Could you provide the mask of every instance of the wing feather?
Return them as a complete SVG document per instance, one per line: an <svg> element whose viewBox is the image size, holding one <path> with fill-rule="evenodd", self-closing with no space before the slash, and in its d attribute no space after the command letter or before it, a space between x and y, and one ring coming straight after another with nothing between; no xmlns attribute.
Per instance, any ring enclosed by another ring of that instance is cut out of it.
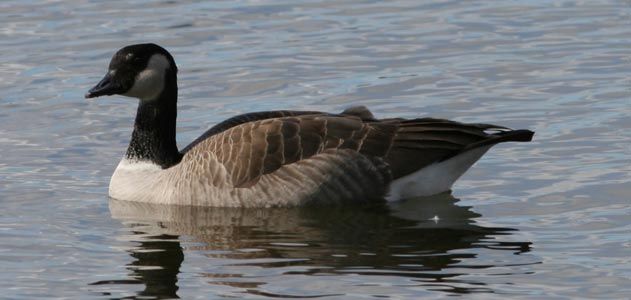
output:
<svg viewBox="0 0 631 300"><path fill-rule="evenodd" d="M394 179L404 176L431 164L439 162L476 147L507 141L524 141L532 139L532 132L523 130L513 131L505 127L488 124L468 124L433 118L423 118L408 120L398 118L378 120L365 108L348 109L339 115L311 112L278 111L237 116L219 124L207 132L216 131L211 135L193 144L195 148L202 148L201 152L212 151L231 176L233 187L248 187L256 183L262 175L273 173L283 166L306 160L330 149L335 150L353 151L370 158L378 159L383 165L388 167L391 175ZM487 130L498 131L494 133L486 133Z"/></svg>

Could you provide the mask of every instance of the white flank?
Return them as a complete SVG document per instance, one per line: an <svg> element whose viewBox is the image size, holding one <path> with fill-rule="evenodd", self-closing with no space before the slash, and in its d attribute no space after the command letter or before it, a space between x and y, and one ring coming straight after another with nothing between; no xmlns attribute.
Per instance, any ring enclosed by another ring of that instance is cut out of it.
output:
<svg viewBox="0 0 631 300"><path fill-rule="evenodd" d="M134 81L134 84L131 89L124 94L126 96L138 98L144 101L149 101L158 97L164 88L165 74L166 69L170 68L169 60L163 54L154 54L150 59L146 68L137 75Z"/></svg>
<svg viewBox="0 0 631 300"><path fill-rule="evenodd" d="M433 195L450 190L454 182L462 175L492 147L486 146L473 149L458 155L445 161L433 164L415 172L393 181L390 187L390 191L386 197L387 201L393 201L408 198Z"/></svg>

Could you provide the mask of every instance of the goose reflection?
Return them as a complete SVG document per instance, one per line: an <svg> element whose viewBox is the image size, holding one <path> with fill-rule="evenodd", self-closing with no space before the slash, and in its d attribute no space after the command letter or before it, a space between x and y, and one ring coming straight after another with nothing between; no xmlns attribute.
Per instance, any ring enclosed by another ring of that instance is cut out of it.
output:
<svg viewBox="0 0 631 300"><path fill-rule="evenodd" d="M131 272L129 279L106 280L90 283L94 286L113 285L141 284L146 287L135 296L119 298L122 299L168 299L179 298L176 293L178 289L177 282L177 275L180 271L181 265L184 259L184 255L177 236L165 234L160 234L152 236L140 231L133 230L134 225L129 224L132 229L132 234L137 236L138 246L128 251L135 260L126 266ZM103 295L110 296L111 292L104 292Z"/></svg>
<svg viewBox="0 0 631 300"><path fill-rule="evenodd" d="M206 276L210 283L241 289L245 292L267 296L283 296L264 292L257 288L264 282L260 276L255 281L247 280L247 267L284 268L283 274L317 275L348 273L364 275L389 275L410 277L429 288L457 293L467 293L479 291L493 292L481 282L461 281L457 279L467 268L488 268L502 266L496 264L482 265L474 260L480 248L512 252L518 254L530 251L530 242L504 242L499 236L511 234L515 229L477 226L473 219L480 216L468 207L456 205L458 200L446 192L436 196L414 199L398 203L359 207L355 206L276 208L260 209L169 206L110 200L110 210L113 218L121 220L129 229L139 246L128 251L135 261L128 266L132 282L144 284L145 288L137 296L163 298L177 298L177 278L184 256L179 240L186 240L186 251L199 251L209 259L208 265L240 266L242 272L228 273L210 272L196 275ZM460 273L447 271L452 267L458 269Z"/></svg>

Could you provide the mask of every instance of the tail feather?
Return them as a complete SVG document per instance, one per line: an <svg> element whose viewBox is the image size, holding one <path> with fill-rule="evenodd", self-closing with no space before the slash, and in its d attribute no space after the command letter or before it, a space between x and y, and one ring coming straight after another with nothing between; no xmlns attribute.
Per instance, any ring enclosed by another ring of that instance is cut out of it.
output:
<svg viewBox="0 0 631 300"><path fill-rule="evenodd" d="M508 141L525 142L531 142L534 135L534 132L529 130L523 129L519 129L521 130L516 130L505 132L498 133L497 135L501 136L500 141L501 142Z"/></svg>
<svg viewBox="0 0 631 300"><path fill-rule="evenodd" d="M391 200L431 195L450 190L455 181L461 176L494 145L503 142L527 142L532 140L534 132L527 130L513 130L479 124L481 129L499 130L496 133L488 134L481 140L452 151L447 147L445 143L439 144L434 141L430 143L426 141L414 143L408 141L401 145L403 149L408 151L410 159L398 161L396 157L391 159L396 163L399 173L394 172L395 176L386 199ZM415 169L408 167L422 160L423 165L417 165ZM410 153L423 153L416 156ZM457 148L455 143L450 147ZM400 151L401 147L392 150ZM437 147L432 150L428 147Z"/></svg>
<svg viewBox="0 0 631 300"><path fill-rule="evenodd" d="M461 152L461 153L472 149L480 147L489 145L493 145L504 142L530 142L534 136L534 132L529 130L523 129L518 129L520 130L503 131L490 135L489 138L472 144L467 145Z"/></svg>
<svg viewBox="0 0 631 300"><path fill-rule="evenodd" d="M439 119L423 118L410 120L391 120L387 121L397 125L398 127L391 141L390 150L385 160L390 164L395 179L409 174L435 163L445 161L460 154L482 147L491 146L499 143L512 141L519 142L531 141L535 132L525 129L515 130L502 126L487 124L469 124Z"/></svg>

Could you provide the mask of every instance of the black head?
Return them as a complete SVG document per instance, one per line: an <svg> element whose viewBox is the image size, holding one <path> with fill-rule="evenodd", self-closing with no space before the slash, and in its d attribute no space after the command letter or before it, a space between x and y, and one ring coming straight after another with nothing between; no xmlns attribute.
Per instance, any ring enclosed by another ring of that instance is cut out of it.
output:
<svg viewBox="0 0 631 300"><path fill-rule="evenodd" d="M139 44L127 46L117 51L110 61L108 72L100 82L86 93L85 98L91 98L116 94L138 98L145 101L152 100L158 97L163 90L169 74L175 78L177 72L177 68L173 58L169 52L158 45L149 43L150 44Z"/></svg>

